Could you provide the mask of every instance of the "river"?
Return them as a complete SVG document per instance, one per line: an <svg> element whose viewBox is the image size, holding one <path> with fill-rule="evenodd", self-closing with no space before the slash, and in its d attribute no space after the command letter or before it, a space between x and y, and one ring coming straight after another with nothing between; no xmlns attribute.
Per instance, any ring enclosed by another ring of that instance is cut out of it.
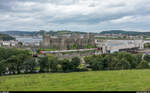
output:
<svg viewBox="0 0 150 93"><path fill-rule="evenodd" d="M15 36L16 40L23 42L31 42L29 43L34 42L38 42L42 41L42 38L40 37L36 38L30 37L16 37Z"/></svg>

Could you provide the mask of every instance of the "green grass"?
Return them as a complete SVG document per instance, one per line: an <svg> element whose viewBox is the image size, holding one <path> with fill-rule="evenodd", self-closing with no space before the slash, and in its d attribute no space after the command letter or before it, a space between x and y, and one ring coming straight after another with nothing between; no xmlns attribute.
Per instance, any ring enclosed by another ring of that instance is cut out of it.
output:
<svg viewBox="0 0 150 93"><path fill-rule="evenodd" d="M120 71L97 71L83 72L63 73L57 73L33 74L19 75L5 76L1 76L0 79L0 91L150 91L150 70L122 70Z"/></svg>
<svg viewBox="0 0 150 93"><path fill-rule="evenodd" d="M55 51L59 49L56 49L46 48L44 49L40 49L40 51Z"/></svg>

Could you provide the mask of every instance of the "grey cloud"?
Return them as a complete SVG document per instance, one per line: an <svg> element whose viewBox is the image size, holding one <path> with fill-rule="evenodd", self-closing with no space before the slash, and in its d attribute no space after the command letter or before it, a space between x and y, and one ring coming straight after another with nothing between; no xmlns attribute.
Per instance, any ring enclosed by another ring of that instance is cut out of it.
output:
<svg viewBox="0 0 150 93"><path fill-rule="evenodd" d="M92 30L92 29L96 31L104 29L118 28L119 29L140 29L146 30L150 29L148 20L139 22L141 21L140 20L144 19L145 17L150 15L150 4L149 6L150 1L146 0L117 0L107 0L109 1L103 0L92 0L94 1L88 0L0 0L0 17L4 15L4 18L0 18L0 20L4 22L0 22L0 30L16 29L20 29L23 28L28 30L31 29L41 29L41 28L46 30L51 29L57 29L66 28L72 30ZM131 22L121 23L116 24L109 21L114 20L120 19L127 16L131 16L135 17L137 16L141 16L141 18L138 22L130 23ZM34 3L33 5L31 4Z"/></svg>

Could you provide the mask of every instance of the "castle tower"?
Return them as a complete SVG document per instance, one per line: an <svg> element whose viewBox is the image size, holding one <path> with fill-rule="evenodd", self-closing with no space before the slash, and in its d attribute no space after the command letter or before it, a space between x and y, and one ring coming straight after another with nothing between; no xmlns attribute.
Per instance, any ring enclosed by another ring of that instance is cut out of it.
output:
<svg viewBox="0 0 150 93"><path fill-rule="evenodd" d="M89 39L89 33L88 33L84 35L84 38Z"/></svg>
<svg viewBox="0 0 150 93"><path fill-rule="evenodd" d="M71 36L71 38L72 38L76 41L78 39L80 39L80 34L73 33Z"/></svg>
<svg viewBox="0 0 150 93"><path fill-rule="evenodd" d="M95 46L96 44L95 43L95 39L93 34L89 34L89 44Z"/></svg>
<svg viewBox="0 0 150 93"><path fill-rule="evenodd" d="M61 50L66 49L67 49L67 43L66 45L67 41L66 43L67 37L63 36L59 36L60 48Z"/></svg>
<svg viewBox="0 0 150 93"><path fill-rule="evenodd" d="M44 34L43 37L42 46L45 48L49 48L50 46L50 35L48 35Z"/></svg>

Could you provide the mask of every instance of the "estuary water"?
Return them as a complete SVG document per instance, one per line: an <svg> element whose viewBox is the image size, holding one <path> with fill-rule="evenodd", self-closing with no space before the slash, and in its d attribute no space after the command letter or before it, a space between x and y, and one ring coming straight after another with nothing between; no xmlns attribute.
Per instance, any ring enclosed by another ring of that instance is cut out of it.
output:
<svg viewBox="0 0 150 93"><path fill-rule="evenodd" d="M42 41L42 38L38 38L28 37L16 37L16 40L23 42L30 42L30 43L34 42L38 42Z"/></svg>

